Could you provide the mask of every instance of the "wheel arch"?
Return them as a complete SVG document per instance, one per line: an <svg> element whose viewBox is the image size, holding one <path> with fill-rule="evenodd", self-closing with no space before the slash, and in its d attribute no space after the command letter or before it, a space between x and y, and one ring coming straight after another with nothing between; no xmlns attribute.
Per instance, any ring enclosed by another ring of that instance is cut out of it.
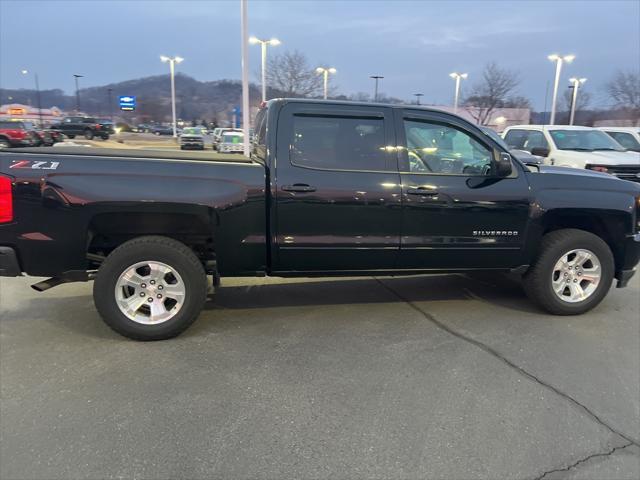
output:
<svg viewBox="0 0 640 480"><path fill-rule="evenodd" d="M206 268L212 270L215 263L215 241L217 228L219 224L218 213L212 208L207 206L164 203L154 203L149 205L139 204L134 207L130 205L98 211L88 220L86 237L87 253L92 258L105 257L117 247L134 238L145 236L159 236L171 238L184 244L193 250Z"/></svg>
<svg viewBox="0 0 640 480"><path fill-rule="evenodd" d="M540 220L540 234L543 236L554 231L570 228L586 231L599 237L607 243L614 257L616 270L620 269L624 259L624 249L628 220L628 213L622 211L612 210L582 209L556 209L546 212Z"/></svg>

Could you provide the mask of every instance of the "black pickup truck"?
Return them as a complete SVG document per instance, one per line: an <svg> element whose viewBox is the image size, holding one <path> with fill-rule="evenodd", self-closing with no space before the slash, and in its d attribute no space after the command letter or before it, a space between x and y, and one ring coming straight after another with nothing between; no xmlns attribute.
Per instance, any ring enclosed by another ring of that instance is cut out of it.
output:
<svg viewBox="0 0 640 480"><path fill-rule="evenodd" d="M212 282L217 287L220 276L274 275L279 276L382 275L480 271L511 272L521 275L526 293L545 310L560 315L580 314L599 304L616 278L618 288L626 285L640 258L640 185L602 173L521 163L475 126L454 115L426 108L358 103L278 99L270 101L259 111L250 159L207 161L179 152L163 159L158 153L138 151L136 159L114 150L34 149L0 153L0 276L30 275L52 277L33 286L39 291L64 282L94 280L94 303L107 324L125 336L142 340L165 339L179 334L198 317Z"/></svg>
<svg viewBox="0 0 640 480"><path fill-rule="evenodd" d="M98 137L104 140L109 139L110 135L115 133L112 123L99 120L93 117L73 116L63 118L61 122L55 125L55 129L61 132L72 140L77 135L82 135L88 140Z"/></svg>

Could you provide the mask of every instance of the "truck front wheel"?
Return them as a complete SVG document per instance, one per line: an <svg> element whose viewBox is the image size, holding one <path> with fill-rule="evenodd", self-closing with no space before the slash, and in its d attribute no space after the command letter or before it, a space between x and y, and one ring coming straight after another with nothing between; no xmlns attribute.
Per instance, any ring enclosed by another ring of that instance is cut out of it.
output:
<svg viewBox="0 0 640 480"><path fill-rule="evenodd" d="M561 315L572 315L581 314L593 308L601 302L611 287L614 274L614 258L608 245L599 237L586 231L574 229L563 229L549 233L543 237L539 255L522 280L527 295L537 304L552 314Z"/></svg>
<svg viewBox="0 0 640 480"><path fill-rule="evenodd" d="M90 129L86 129L84 132L84 135L85 139L90 140L92 140L94 136L94 132Z"/></svg>
<svg viewBox="0 0 640 480"><path fill-rule="evenodd" d="M202 309L207 296L207 278L202 264L190 248L180 242L166 237L146 236L131 240L116 248L101 265L96 278L93 291L95 305L106 324L118 333L131 339L147 341L168 339L177 336L195 321Z"/></svg>

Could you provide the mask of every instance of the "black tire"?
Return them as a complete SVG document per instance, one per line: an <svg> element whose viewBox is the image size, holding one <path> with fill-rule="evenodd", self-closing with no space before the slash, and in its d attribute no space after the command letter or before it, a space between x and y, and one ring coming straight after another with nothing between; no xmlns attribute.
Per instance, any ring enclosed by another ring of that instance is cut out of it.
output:
<svg viewBox="0 0 640 480"><path fill-rule="evenodd" d="M185 147L184 146L180 146L181 151L182 150L185 150Z"/></svg>
<svg viewBox="0 0 640 480"><path fill-rule="evenodd" d="M119 334L135 340L148 341L169 339L180 334L194 322L200 313L206 300L208 282L203 266L191 249L178 241L166 237L156 236L137 237L121 245L112 252L101 265L94 283L93 294L96 307L106 324ZM161 323L151 325L139 323L129 318L121 311L116 298L116 285L120 276L133 265L143 261L156 261L168 265L178 273L184 282L185 296L180 309L174 316Z"/></svg>
<svg viewBox="0 0 640 480"><path fill-rule="evenodd" d="M88 129L87 129L84 131L84 135L85 139L90 140L92 140L94 136L94 132L92 130Z"/></svg>
<svg viewBox="0 0 640 480"><path fill-rule="evenodd" d="M75 134L66 134L66 135L69 139L73 139L75 138Z"/></svg>
<svg viewBox="0 0 640 480"><path fill-rule="evenodd" d="M110 138L109 134L102 135L102 140L106 140L105 141L109 139Z"/></svg>
<svg viewBox="0 0 640 480"><path fill-rule="evenodd" d="M553 314L560 315L574 315L581 314L592 309L602 301L610 289L614 275L615 268L613 255L608 245L599 237L586 231L575 229L563 229L549 233L543 237L538 256L523 278L523 286L528 297L543 309ZM582 249L590 251L597 257L601 267L599 283L593 293L585 299L574 303L570 303L559 298L553 289L552 277L555 264L565 254L576 249Z"/></svg>
<svg viewBox="0 0 640 480"><path fill-rule="evenodd" d="M0 138L0 148L10 148L11 146L10 142L5 138Z"/></svg>

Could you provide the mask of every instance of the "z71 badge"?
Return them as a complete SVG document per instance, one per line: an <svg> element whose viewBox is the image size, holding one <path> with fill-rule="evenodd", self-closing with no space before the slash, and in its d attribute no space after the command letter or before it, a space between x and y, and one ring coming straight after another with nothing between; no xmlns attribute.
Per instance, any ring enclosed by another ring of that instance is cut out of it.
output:
<svg viewBox="0 0 640 480"><path fill-rule="evenodd" d="M9 167L11 169L25 169L48 170L56 170L61 162L47 161L18 160L14 160Z"/></svg>

